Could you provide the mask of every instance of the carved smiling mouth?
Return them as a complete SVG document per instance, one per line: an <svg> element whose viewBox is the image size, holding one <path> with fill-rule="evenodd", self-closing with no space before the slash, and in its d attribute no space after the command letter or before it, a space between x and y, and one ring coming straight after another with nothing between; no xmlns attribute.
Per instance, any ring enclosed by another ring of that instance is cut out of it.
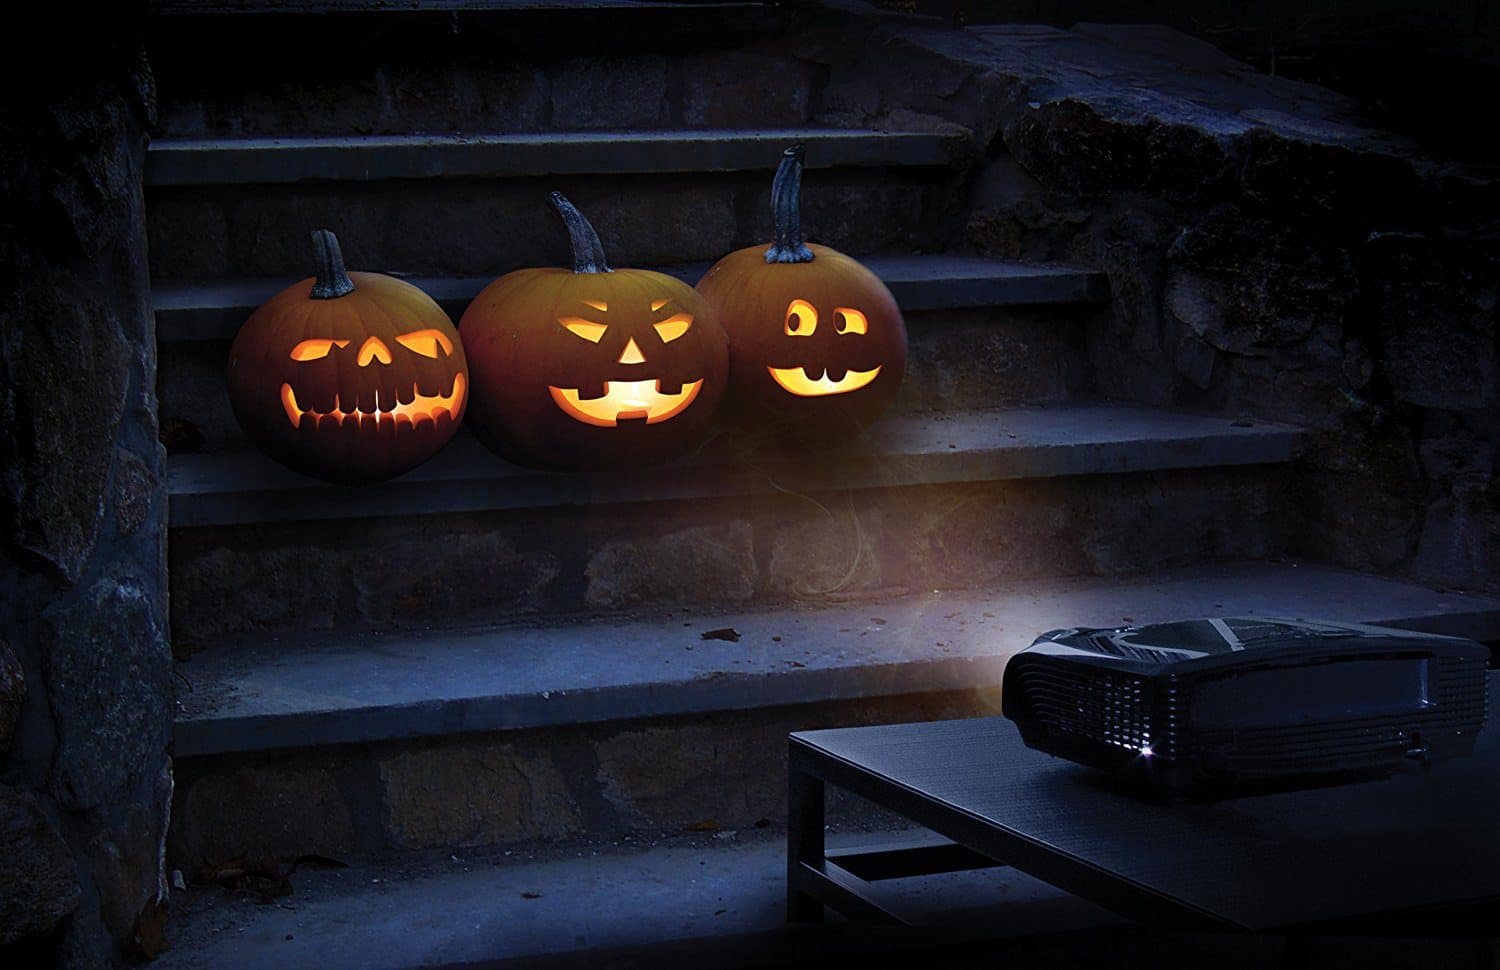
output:
<svg viewBox="0 0 1500 970"><path fill-rule="evenodd" d="M304 419L311 419L317 427L330 424L341 426L347 421L358 422L362 428L377 428L385 425L414 427L424 421L436 422L445 412L451 417L457 414L462 404L466 388L465 375L455 374L451 391L445 395L425 395L413 384L411 402L396 401L385 410L380 409L388 402L377 391L376 404L371 410L358 409L346 410L342 408L343 401L336 397L334 410L323 412L300 407L290 384L282 384L280 396L286 414L293 427L300 427Z"/></svg>
<svg viewBox="0 0 1500 970"><path fill-rule="evenodd" d="M825 368L817 378L812 377L805 367L784 368L767 367L771 376L782 388L795 395L807 397L833 395L850 392L864 387L872 382L880 373L881 365L865 371L848 370L838 381L830 378Z"/></svg>
<svg viewBox="0 0 1500 970"><path fill-rule="evenodd" d="M692 404L703 384L703 380L683 384L677 393L664 393L661 389L661 381L649 379L638 381L605 381L605 393L599 397L583 398L579 389L548 386L551 396L559 408L575 420L598 427L615 427L620 420L644 419L647 424L661 423L679 414Z"/></svg>

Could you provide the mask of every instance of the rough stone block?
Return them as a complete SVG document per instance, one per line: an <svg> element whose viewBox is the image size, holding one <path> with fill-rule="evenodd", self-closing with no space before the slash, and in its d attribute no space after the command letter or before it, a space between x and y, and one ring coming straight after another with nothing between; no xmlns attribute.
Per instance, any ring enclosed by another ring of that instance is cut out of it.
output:
<svg viewBox="0 0 1500 970"><path fill-rule="evenodd" d="M170 864L194 877L204 869L246 855L292 859L311 852L341 859L355 846L353 810L345 799L333 774L327 767L284 762L248 765L181 781L174 809Z"/></svg>
<svg viewBox="0 0 1500 970"><path fill-rule="evenodd" d="M1089 562L1089 572L1101 574L1130 573L1230 559L1242 560L1259 559L1278 553L1271 497L1266 482L1240 473L1208 471L1183 475L1123 475L1109 487L1093 490L1089 504L1081 519L1080 544Z"/></svg>
<svg viewBox="0 0 1500 970"><path fill-rule="evenodd" d="M1486 252L1476 245L1443 243L1422 237L1393 235L1378 238L1369 245L1370 262L1365 279L1374 299L1370 318L1378 325L1381 344L1381 364L1398 399L1423 407L1470 410L1492 407L1497 397L1496 353L1496 309L1500 302L1500 252Z"/></svg>
<svg viewBox="0 0 1500 970"><path fill-rule="evenodd" d="M902 410L955 410L1064 400L1083 379L1085 366L1077 349L1083 344L1076 316L1063 316L1043 311L963 310L921 313L908 319L909 356L896 407Z"/></svg>
<svg viewBox="0 0 1500 970"><path fill-rule="evenodd" d="M17 657L4 640L0 640L0 759L9 753L26 695L24 672Z"/></svg>
<svg viewBox="0 0 1500 970"><path fill-rule="evenodd" d="M170 725L171 659L160 600L141 581L124 576L100 578L79 599L52 605L43 613L42 669L60 747L53 765L51 787L61 802L73 808L93 808L125 796L135 779L154 773L165 748Z"/></svg>
<svg viewBox="0 0 1500 970"><path fill-rule="evenodd" d="M770 556L765 575L765 589L773 596L815 597L884 586L882 565L884 524L880 508L866 508L867 493L845 493L841 495L790 497L791 514L782 516L770 530Z"/></svg>
<svg viewBox="0 0 1500 970"><path fill-rule="evenodd" d="M456 624L534 609L561 570L556 554L543 550L519 549L508 533L508 519L495 523L473 523L474 528L443 529L441 533L401 531L384 536L377 529L355 554L341 558L341 569L347 570L355 591L356 609L361 622L377 627L428 625L439 619L445 624Z"/></svg>
<svg viewBox="0 0 1500 970"><path fill-rule="evenodd" d="M735 194L722 184L683 183L664 177L654 177L622 184L597 183L579 186L578 193L568 196L591 218L613 266L661 266L700 260L713 261L734 248L736 225Z"/></svg>
<svg viewBox="0 0 1500 970"><path fill-rule="evenodd" d="M0 857L5 861L0 867L0 946L25 938L46 935L78 907L81 897L75 861L62 837L31 794L0 784Z"/></svg>
<svg viewBox="0 0 1500 970"><path fill-rule="evenodd" d="M531 754L508 743L477 741L411 748L382 760L379 766L387 824L392 841L403 848L490 845L563 837L579 830L579 815L561 775L545 755Z"/></svg>
<svg viewBox="0 0 1500 970"><path fill-rule="evenodd" d="M215 198L195 189L157 189L152 191L147 203L147 222L150 269L152 279L204 279L256 275L254 266L241 268L231 263L229 221L225 209Z"/></svg>
<svg viewBox="0 0 1500 970"><path fill-rule="evenodd" d="M121 330L121 314L69 273L44 271L31 275L0 311L0 328L7 337L0 345L0 385L8 389L0 403L0 452L10 456L0 470L0 525L15 545L69 583L77 581L99 535L114 444L125 411L133 354Z"/></svg>
<svg viewBox="0 0 1500 970"><path fill-rule="evenodd" d="M751 524L743 519L716 524L692 526L661 534L608 540L596 548L587 563L585 602L590 607L617 607L639 602L734 602L749 599L755 592L757 573Z"/></svg>
<svg viewBox="0 0 1500 970"><path fill-rule="evenodd" d="M202 434L207 450L230 450L249 446L230 406L226 377L229 346L219 341L163 344L157 357L160 393L158 411L164 424L169 421L188 422Z"/></svg>
<svg viewBox="0 0 1500 970"><path fill-rule="evenodd" d="M172 559L172 627L179 651L203 644L228 633L264 629L323 629L333 625L340 589L336 558L321 549L301 547L240 547L214 544L218 531L210 530L190 538L179 531L173 540L191 547L178 549Z"/></svg>
<svg viewBox="0 0 1500 970"><path fill-rule="evenodd" d="M797 127L807 122L813 67L802 61L742 51L724 51L688 56L677 65L682 77L681 115L683 123L691 127L725 127L740 128Z"/></svg>
<svg viewBox="0 0 1500 970"><path fill-rule="evenodd" d="M1230 353L1256 355L1287 348L1319 349L1317 341L1336 343L1347 311L1357 291L1357 281L1347 252L1306 238L1287 225L1275 223L1234 208L1218 208L1182 233L1169 249L1165 294L1166 307L1173 316L1211 346Z"/></svg>
<svg viewBox="0 0 1500 970"><path fill-rule="evenodd" d="M667 97L668 62L661 58L590 57L569 61L552 74L552 125L563 130L655 128L666 127L670 121Z"/></svg>
<svg viewBox="0 0 1500 970"><path fill-rule="evenodd" d="M1045 481L947 486L903 490L889 497L885 520L893 526L887 540L907 553L902 585L915 589L971 586L1044 575L1067 575L1087 572L1085 558L1077 546L1076 493L1067 483Z"/></svg>
<svg viewBox="0 0 1500 970"><path fill-rule="evenodd" d="M167 891L160 867L161 824L165 822L164 806L138 803L128 807L121 824L98 834L92 842L93 880L99 890L104 923L116 938L129 938L139 917L145 909ZM163 798L169 797L169 789L162 791Z"/></svg>
<svg viewBox="0 0 1500 970"><path fill-rule="evenodd" d="M710 820L725 827L738 827L784 814L786 760L785 725L778 723L756 723L734 716L718 721L683 724L621 733L598 743L598 777L606 797L630 827L671 830Z"/></svg>

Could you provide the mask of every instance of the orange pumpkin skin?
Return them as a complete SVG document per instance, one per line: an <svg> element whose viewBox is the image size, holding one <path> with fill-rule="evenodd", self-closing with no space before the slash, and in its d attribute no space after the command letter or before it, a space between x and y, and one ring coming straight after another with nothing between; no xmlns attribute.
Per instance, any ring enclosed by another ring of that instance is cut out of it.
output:
<svg viewBox="0 0 1500 970"><path fill-rule="evenodd" d="M800 437L825 437L855 433L875 420L895 400L906 364L907 342L901 311L889 290L872 272L854 259L827 247L804 244L799 213L803 146L786 149L772 188L772 208L776 239L771 245L744 248L721 259L697 285L723 325L731 344L731 406L744 422L787 428Z"/></svg>
<svg viewBox="0 0 1500 970"><path fill-rule="evenodd" d="M661 462L685 453L703 440L728 385L728 346L724 333L697 291L677 279L648 270L608 270L600 252L596 269L539 268L513 271L488 285L468 307L459 325L473 377L472 426L481 440L507 460L529 466L561 470L598 469Z"/></svg>
<svg viewBox="0 0 1500 970"><path fill-rule="evenodd" d="M228 379L231 402L243 430L268 454L297 471L339 483L373 482L396 476L426 461L448 441L461 421L468 402L469 377L464 351L451 320L432 299L412 284L378 273L343 273L341 258L336 257L338 275L354 288L335 298L314 298L311 293L324 277L305 279L287 288L255 311L238 332L230 353Z"/></svg>
<svg viewBox="0 0 1500 970"><path fill-rule="evenodd" d="M906 363L907 341L903 319L894 297L876 275L852 258L822 245L809 245L813 261L797 263L766 263L764 245L741 249L721 259L698 284L699 292L717 313L731 344L730 405L746 420L775 422L806 436L832 436L856 432L873 422L896 398ZM852 309L863 315L864 333L855 332L843 311ZM795 300L806 302L794 331L788 317ZM816 317L815 326L810 326L808 307ZM793 389L778 383L777 372ZM850 390L838 390L840 381Z"/></svg>

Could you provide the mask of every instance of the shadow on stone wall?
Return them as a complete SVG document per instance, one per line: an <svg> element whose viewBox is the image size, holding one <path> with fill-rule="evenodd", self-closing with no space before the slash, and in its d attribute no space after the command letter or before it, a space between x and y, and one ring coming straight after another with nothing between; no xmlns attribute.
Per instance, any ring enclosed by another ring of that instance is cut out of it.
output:
<svg viewBox="0 0 1500 970"><path fill-rule="evenodd" d="M803 55L832 64L832 80L813 107L816 119L843 124L904 126L956 122L969 128L985 155L970 185L969 246L999 258L1070 260L1104 268L1112 284L1114 317L1089 333L1096 391L1105 396L1297 423L1321 431L1282 510L1299 555L1455 587L1495 588L1500 514L1492 473L1496 438L1496 319L1500 282L1500 183L1495 173L1436 156L1404 137L1369 126L1355 101L1323 88L1259 73L1208 45L1167 27L994 25L959 30L893 22L857 54L809 38Z"/></svg>
<svg viewBox="0 0 1500 970"><path fill-rule="evenodd" d="M108 966L151 951L163 889L160 859L171 786L167 749L172 699L164 566L165 498L155 403L155 333L147 280L141 172L154 97L133 5L123 5L86 27L38 32L37 37L67 37L68 50L46 71L15 78L7 64L0 127L0 275L9 284L0 315L0 861L0 961L11 966Z"/></svg>

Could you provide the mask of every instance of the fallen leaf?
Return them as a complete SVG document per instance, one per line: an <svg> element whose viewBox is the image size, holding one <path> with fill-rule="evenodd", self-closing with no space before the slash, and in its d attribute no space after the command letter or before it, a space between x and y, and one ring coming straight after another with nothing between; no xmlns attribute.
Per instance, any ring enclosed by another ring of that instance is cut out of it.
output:
<svg viewBox="0 0 1500 970"><path fill-rule="evenodd" d="M740 639L740 634L734 628L728 627L724 627L702 632L699 637L704 640L721 640L731 642L738 642Z"/></svg>
<svg viewBox="0 0 1500 970"><path fill-rule="evenodd" d="M543 893L532 891L524 891L520 894L523 899L537 899L542 897Z"/></svg>
<svg viewBox="0 0 1500 970"><path fill-rule="evenodd" d="M134 924L131 944L137 954L147 960L155 958L170 947L165 934L165 927L167 908L161 901L152 899L138 916Z"/></svg>
<svg viewBox="0 0 1500 970"><path fill-rule="evenodd" d="M721 824L715 819L710 818L691 823L683 827L683 831L692 832L717 832L721 830Z"/></svg>

